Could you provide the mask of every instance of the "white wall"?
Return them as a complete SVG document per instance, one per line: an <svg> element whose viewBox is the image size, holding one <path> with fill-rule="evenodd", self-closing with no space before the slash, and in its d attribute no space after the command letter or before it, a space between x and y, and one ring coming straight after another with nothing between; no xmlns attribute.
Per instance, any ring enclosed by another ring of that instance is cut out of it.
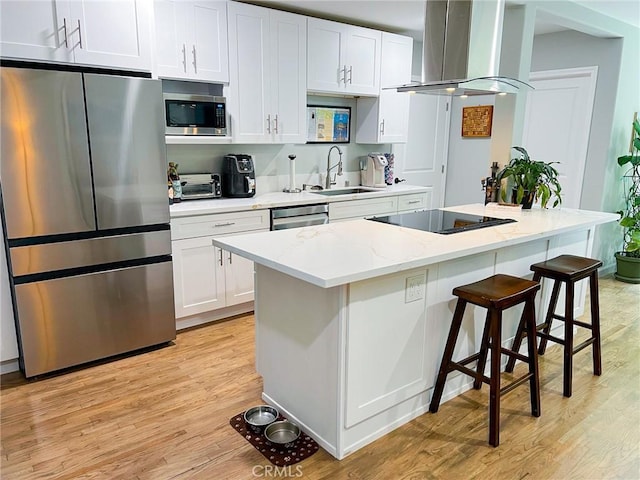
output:
<svg viewBox="0 0 640 480"><path fill-rule="evenodd" d="M467 106L494 105L496 97L491 95L481 95L462 99L458 97L453 97L449 139L448 158L444 206L450 206L484 202L484 193L481 186L481 179L491 175L490 164L487 160L491 158L492 137L474 138L462 137L461 133L462 117L462 109Z"/></svg>

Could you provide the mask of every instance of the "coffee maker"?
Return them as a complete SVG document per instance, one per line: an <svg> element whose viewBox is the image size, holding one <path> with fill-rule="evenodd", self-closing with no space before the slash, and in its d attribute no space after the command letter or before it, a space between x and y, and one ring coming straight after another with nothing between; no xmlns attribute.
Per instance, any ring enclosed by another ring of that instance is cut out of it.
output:
<svg viewBox="0 0 640 480"><path fill-rule="evenodd" d="M254 196L256 191L255 174L253 159L251 155L241 154L229 154L224 157L222 171L222 193L224 197L237 198L245 198Z"/></svg>
<svg viewBox="0 0 640 480"><path fill-rule="evenodd" d="M361 162L361 185L371 187L386 187L385 178L385 167L389 164L383 153L369 153L365 160Z"/></svg>

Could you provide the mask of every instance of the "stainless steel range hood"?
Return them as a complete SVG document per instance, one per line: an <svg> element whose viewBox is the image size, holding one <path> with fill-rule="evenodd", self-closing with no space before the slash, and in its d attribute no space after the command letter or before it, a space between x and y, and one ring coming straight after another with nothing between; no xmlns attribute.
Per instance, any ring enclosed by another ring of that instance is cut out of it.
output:
<svg viewBox="0 0 640 480"><path fill-rule="evenodd" d="M533 88L526 83L519 80L499 75L499 65L505 0L427 0L426 5L425 28L423 50L422 82L409 84L398 87L396 91L459 96L467 95L506 94Z"/></svg>

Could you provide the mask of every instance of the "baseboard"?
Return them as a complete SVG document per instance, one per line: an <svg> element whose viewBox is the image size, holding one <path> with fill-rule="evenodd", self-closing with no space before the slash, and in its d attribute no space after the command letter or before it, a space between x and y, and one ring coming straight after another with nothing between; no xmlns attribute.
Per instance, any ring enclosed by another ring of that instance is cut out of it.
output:
<svg viewBox="0 0 640 480"><path fill-rule="evenodd" d="M8 373L19 371L19 366L18 359L13 359L15 360L8 360L0 362L0 375L2 375Z"/></svg>
<svg viewBox="0 0 640 480"><path fill-rule="evenodd" d="M221 320L237 315L248 313L253 311L255 302L251 301L242 304L231 306L182 318L176 319L176 327L177 331L184 330L193 327Z"/></svg>

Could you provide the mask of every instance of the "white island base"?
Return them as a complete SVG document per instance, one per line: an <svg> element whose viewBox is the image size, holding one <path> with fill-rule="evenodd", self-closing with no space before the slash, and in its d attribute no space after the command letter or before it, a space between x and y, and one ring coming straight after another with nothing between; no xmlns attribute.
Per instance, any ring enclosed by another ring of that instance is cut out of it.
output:
<svg viewBox="0 0 640 480"><path fill-rule="evenodd" d="M341 459L396 428L427 412L456 300L451 293L454 287L502 273L531 278L530 265L563 254L590 256L594 229L593 225L582 229L527 239L518 243L402 271L325 288L256 263L256 367L264 380L263 399L294 421L334 457ZM468 305L454 358L460 358L478 351L486 310ZM443 401L471 388L473 379L458 373L451 373L446 384ZM505 311L502 337L505 346L510 347L522 306ZM586 290L584 281L576 287L576 314L582 314ZM537 298L537 314L540 319L540 304L548 304L551 288L547 283ZM522 405L523 411L528 411L529 405Z"/></svg>

